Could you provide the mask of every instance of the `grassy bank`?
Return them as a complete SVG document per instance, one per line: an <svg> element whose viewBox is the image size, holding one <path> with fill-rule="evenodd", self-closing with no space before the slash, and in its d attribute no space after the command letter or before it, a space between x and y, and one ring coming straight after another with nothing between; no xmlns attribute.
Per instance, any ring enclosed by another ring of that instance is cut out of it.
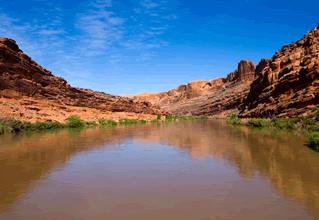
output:
<svg viewBox="0 0 319 220"><path fill-rule="evenodd" d="M306 145L312 149L319 152L319 110L316 111L313 117L302 117L285 119L281 118L257 118L241 119L237 114L233 113L229 115L227 119L227 123L234 125L242 125L257 128L273 128L285 130L296 130L305 131L307 136L307 141Z"/></svg>
<svg viewBox="0 0 319 220"><path fill-rule="evenodd" d="M29 122L25 121L17 120L13 118L0 118L0 134L11 133L19 133L25 131L35 131L52 130L64 128L75 128L96 127L98 126L104 128L112 128L118 126L140 125L150 123L157 123L179 121L185 121L202 119L206 119L206 117L190 116L162 116L158 115L156 119L147 121L142 119L132 119L122 118L117 121L110 119L101 118L97 121L88 121L82 120L78 115L73 115L65 119L64 123L56 121L34 122Z"/></svg>

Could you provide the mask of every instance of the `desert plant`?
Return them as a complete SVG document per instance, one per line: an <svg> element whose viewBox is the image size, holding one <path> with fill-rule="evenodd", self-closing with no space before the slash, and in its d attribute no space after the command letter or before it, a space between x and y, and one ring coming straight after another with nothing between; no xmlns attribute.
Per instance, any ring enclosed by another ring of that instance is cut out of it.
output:
<svg viewBox="0 0 319 220"><path fill-rule="evenodd" d="M73 115L71 116L66 119L66 123L68 127L73 128L78 128L83 127L85 126L85 122L78 116L77 115Z"/></svg>
<svg viewBox="0 0 319 220"><path fill-rule="evenodd" d="M5 133L5 127L1 122L0 125L0 135Z"/></svg>
<svg viewBox="0 0 319 220"><path fill-rule="evenodd" d="M146 120L138 119L120 119L119 122L120 125L127 125L142 124L146 124L147 122Z"/></svg>
<svg viewBox="0 0 319 220"><path fill-rule="evenodd" d="M272 126L276 128L283 129L292 129L296 123L298 121L294 119L285 119L273 118L271 121Z"/></svg>
<svg viewBox="0 0 319 220"><path fill-rule="evenodd" d="M97 122L95 121L85 121L85 125L89 127L96 127L97 126Z"/></svg>
<svg viewBox="0 0 319 220"><path fill-rule="evenodd" d="M227 120L226 120L228 124L237 125L239 125L241 122L240 118L239 118L237 113L231 113L227 118Z"/></svg>
<svg viewBox="0 0 319 220"><path fill-rule="evenodd" d="M45 122L39 122L31 123L29 126L28 130L47 130L63 128L65 127L65 125L59 122L55 121L47 121Z"/></svg>
<svg viewBox="0 0 319 220"><path fill-rule="evenodd" d="M166 115L165 117L165 121L168 122L169 122L173 121L174 117L171 115Z"/></svg>
<svg viewBox="0 0 319 220"><path fill-rule="evenodd" d="M100 118L99 121L98 120L100 126L103 127L115 127L118 123L115 121L111 119L108 119Z"/></svg>
<svg viewBox="0 0 319 220"><path fill-rule="evenodd" d="M308 136L307 146L316 151L319 151L319 131L313 131L315 132L310 132Z"/></svg>
<svg viewBox="0 0 319 220"><path fill-rule="evenodd" d="M270 127L271 125L271 121L270 119L260 118L252 118L248 120L248 126L255 127Z"/></svg>

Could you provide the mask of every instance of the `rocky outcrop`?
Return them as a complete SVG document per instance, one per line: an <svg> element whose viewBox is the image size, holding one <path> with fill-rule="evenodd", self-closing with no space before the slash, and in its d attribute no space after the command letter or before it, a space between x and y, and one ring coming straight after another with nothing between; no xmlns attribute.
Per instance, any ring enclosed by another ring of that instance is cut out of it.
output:
<svg viewBox="0 0 319 220"><path fill-rule="evenodd" d="M26 97L30 100L30 97L32 99L55 103L61 106L68 106L97 109L102 112L130 112L138 114L158 114L162 113L159 109L154 107L149 102L141 102L125 97L115 96L103 93L85 89L75 88L69 85L63 78L54 76L51 72L42 67L25 54L19 48L15 41L7 38L0 38L0 98L19 100Z"/></svg>
<svg viewBox="0 0 319 220"><path fill-rule="evenodd" d="M319 104L319 26L309 32L301 39L291 44L283 46L281 50L277 51L271 59L263 59L256 68L256 80L252 83L251 88L242 110L241 117L271 117L276 116L281 117L306 116L310 115L315 106Z"/></svg>
<svg viewBox="0 0 319 220"><path fill-rule="evenodd" d="M166 92L154 93L146 93L133 96L142 101L148 101L155 105L162 107L166 111L173 113L171 114L192 115L214 115L225 116L231 112L238 111L238 106L242 105L249 91L249 87L255 76L255 66L251 61L243 60L238 64L237 69L226 77L212 80L207 80L193 81L185 85L182 85L176 88Z"/></svg>

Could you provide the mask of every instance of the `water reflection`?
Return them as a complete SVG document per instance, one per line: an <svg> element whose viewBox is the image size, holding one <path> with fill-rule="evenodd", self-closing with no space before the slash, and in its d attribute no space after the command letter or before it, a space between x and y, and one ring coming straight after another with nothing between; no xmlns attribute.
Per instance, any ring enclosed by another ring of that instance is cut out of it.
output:
<svg viewBox="0 0 319 220"><path fill-rule="evenodd" d="M113 129L64 130L50 133L41 133L14 137L8 136L0 138L0 212L5 213L22 196L32 188L35 181L45 178L51 171L63 168L71 158L75 155L96 149L104 149L105 147L131 140L145 146L150 143L168 145L188 154L195 160L209 160L214 159L224 161L230 166L236 168L241 177L251 179L257 176L264 176L281 195L288 199L294 200L308 209L314 219L319 219L319 155L309 150L303 146L304 141L302 137L293 133L281 132L270 130L254 130L244 127L230 127L219 121L198 121L196 122L185 122L160 125L149 125L134 127L124 127Z"/></svg>

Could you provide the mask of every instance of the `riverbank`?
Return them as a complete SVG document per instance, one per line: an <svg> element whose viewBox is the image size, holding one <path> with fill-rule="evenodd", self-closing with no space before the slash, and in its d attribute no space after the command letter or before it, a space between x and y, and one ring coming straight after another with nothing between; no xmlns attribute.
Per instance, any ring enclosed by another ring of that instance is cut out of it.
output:
<svg viewBox="0 0 319 220"><path fill-rule="evenodd" d="M306 145L310 148L318 152L319 152L319 110L315 110L313 117L303 117L284 119L286 118L239 118L237 114L234 113L229 115L227 119L227 123L235 126L238 125L251 127L256 128L270 128L270 127L278 129L293 130L299 130L306 133L307 139Z"/></svg>
<svg viewBox="0 0 319 220"><path fill-rule="evenodd" d="M35 122L19 120L14 118L0 118L0 135L4 134L13 133L18 133L28 131L38 131L59 129L66 128L74 128L97 127L111 127L142 124L167 122L167 123L175 121L187 121L203 119L208 119L204 116L170 116L172 115L162 116L161 115L153 116L156 118L147 120L143 119L121 118L117 120L113 119L99 118L96 122L95 120L89 121L83 120L80 116L76 115L72 115L64 120L64 122L54 121L49 121Z"/></svg>

